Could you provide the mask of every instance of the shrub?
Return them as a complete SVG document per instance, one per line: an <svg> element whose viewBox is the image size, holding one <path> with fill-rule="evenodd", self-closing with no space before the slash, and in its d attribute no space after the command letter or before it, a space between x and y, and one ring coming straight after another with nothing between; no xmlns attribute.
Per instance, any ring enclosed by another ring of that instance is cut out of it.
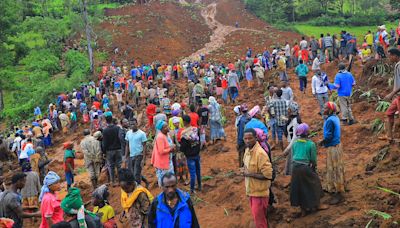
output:
<svg viewBox="0 0 400 228"><path fill-rule="evenodd" d="M88 58L82 53L78 51L74 50L70 50L65 53L65 65L67 73L67 76L71 76L73 72L78 71L84 72L85 73L89 72L90 68L90 64Z"/></svg>
<svg viewBox="0 0 400 228"><path fill-rule="evenodd" d="M53 74L57 73L61 71L60 61L58 57L55 56L52 52L47 49L43 49L45 50L33 50L24 58L19 63L24 64L29 71L45 71L49 73L49 74Z"/></svg>

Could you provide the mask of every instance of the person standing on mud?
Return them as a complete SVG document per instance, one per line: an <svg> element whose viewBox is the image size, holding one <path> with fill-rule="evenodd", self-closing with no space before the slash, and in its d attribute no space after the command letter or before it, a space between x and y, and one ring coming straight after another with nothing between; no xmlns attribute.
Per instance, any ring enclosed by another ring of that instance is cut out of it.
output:
<svg viewBox="0 0 400 228"><path fill-rule="evenodd" d="M387 127L388 125L387 132L387 138L392 142L394 141L393 130L394 123L395 121L394 117L396 112L400 112L400 94L399 96L400 88L400 50L395 48L393 48L388 50L390 61L396 63L394 70L394 76L393 85L394 83L393 91L386 96L385 99L388 100L392 100L392 102L389 108L386 113L386 114L388 118Z"/></svg>
<svg viewBox="0 0 400 228"><path fill-rule="evenodd" d="M244 166L241 171L245 179L246 195L249 196L250 206L256 228L268 228L267 213L270 191L269 190L271 184L273 168L268 155L257 141L256 131L252 128L250 128L245 130L243 139L247 147L243 158Z"/></svg>
<svg viewBox="0 0 400 228"><path fill-rule="evenodd" d="M103 136L102 140L103 152L105 152L108 165L110 180L115 188L116 184L115 177L115 170L113 169L117 168L117 171L121 169L122 160L121 151L121 145L119 137L119 133L120 129L119 127L113 124L113 120L112 116L107 116L106 121L108 125L103 131Z"/></svg>
<svg viewBox="0 0 400 228"><path fill-rule="evenodd" d="M342 121L350 125L354 124L355 122L351 107L351 98L352 90L356 83L354 78L352 74L346 70L346 65L343 63L339 63L338 68L339 68L339 72L337 73L335 77L334 86L337 90L338 95L339 99L340 108L342 115Z"/></svg>
<svg viewBox="0 0 400 228"><path fill-rule="evenodd" d="M90 135L90 129L86 129L83 131L84 139L81 141L80 146L84 155L84 157L85 165L89 173L90 178L92 185L93 190L96 189L97 185L98 178L100 174L103 159L102 154L100 143L97 139Z"/></svg>
<svg viewBox="0 0 400 228"><path fill-rule="evenodd" d="M237 127L237 148L238 152L239 168L243 167L243 158L246 146L245 147L245 143L243 139L244 134L245 126L250 120L251 118L248 113L248 108L247 104L243 104L240 106L240 110L242 114L239 119L238 122Z"/></svg>
<svg viewBox="0 0 400 228"><path fill-rule="evenodd" d="M138 128L138 123L136 119L132 119L130 123L131 129L127 131L126 135L124 139L126 143L125 155L129 170L133 173L135 180L140 185L142 178L142 168L144 167L146 158L146 146L147 138L146 133Z"/></svg>
<svg viewBox="0 0 400 228"><path fill-rule="evenodd" d="M336 104L333 102L327 102L324 107L324 115L328 117L325 120L323 128L323 133L324 138L319 144L327 148L327 162L326 167L327 171L326 178L326 191L332 194L332 198L329 204L334 205L339 203L344 200L343 194L345 191L344 164L342 156L343 156L343 151L341 143L341 134L340 121L336 114L338 112Z"/></svg>

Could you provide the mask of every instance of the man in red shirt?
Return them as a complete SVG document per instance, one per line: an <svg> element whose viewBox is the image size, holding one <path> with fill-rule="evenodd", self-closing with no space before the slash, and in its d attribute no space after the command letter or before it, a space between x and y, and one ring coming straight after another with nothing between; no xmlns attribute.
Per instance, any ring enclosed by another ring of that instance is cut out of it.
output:
<svg viewBox="0 0 400 228"><path fill-rule="evenodd" d="M192 103L192 105L190 105L190 113L188 114L190 118L191 122L190 120L190 124L193 128L194 127L198 128L199 116L195 111L195 107Z"/></svg>

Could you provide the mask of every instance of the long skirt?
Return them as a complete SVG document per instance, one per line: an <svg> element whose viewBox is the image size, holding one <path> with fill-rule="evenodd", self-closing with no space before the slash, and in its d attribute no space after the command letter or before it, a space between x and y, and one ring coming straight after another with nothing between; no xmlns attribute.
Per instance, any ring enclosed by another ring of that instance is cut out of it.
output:
<svg viewBox="0 0 400 228"><path fill-rule="evenodd" d="M317 208L320 203L320 199L323 194L323 192L320 180L316 172L312 170L310 166L303 164L293 163L291 180L290 191L290 198L291 206L299 206L303 209L310 209Z"/></svg>
<svg viewBox="0 0 400 228"><path fill-rule="evenodd" d="M345 191L344 165L342 158L342 154L343 152L341 144L332 147L328 147L327 154L327 164L326 189L328 192L335 193L344 193Z"/></svg>
<svg viewBox="0 0 400 228"><path fill-rule="evenodd" d="M289 153L286 159L285 171L285 175L289 176L292 175L292 149L290 149Z"/></svg>
<svg viewBox="0 0 400 228"><path fill-rule="evenodd" d="M22 200L22 204L23 208L29 209L32 210L37 209L39 208L38 197L36 196L34 196L32 197L23 198Z"/></svg>
<svg viewBox="0 0 400 228"><path fill-rule="evenodd" d="M158 180L158 184L160 188L162 187L162 183L161 180L164 175L168 172L175 174L174 173L174 168L172 160L172 159L171 157L169 164L169 169L162 169L156 168L156 175Z"/></svg>
<svg viewBox="0 0 400 228"><path fill-rule="evenodd" d="M225 134L224 129L220 121L218 121L210 120L210 127L211 137L210 135L211 140L219 139L225 137Z"/></svg>

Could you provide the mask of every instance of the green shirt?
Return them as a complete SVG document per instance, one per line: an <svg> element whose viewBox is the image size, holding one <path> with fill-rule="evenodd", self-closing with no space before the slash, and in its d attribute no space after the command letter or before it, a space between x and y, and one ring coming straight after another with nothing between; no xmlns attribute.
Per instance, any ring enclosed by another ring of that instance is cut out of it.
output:
<svg viewBox="0 0 400 228"><path fill-rule="evenodd" d="M317 153L316 146L314 142L310 140L301 139L297 139L294 143L292 149L293 161L299 161L307 163L311 163L312 162L316 164Z"/></svg>
<svg viewBox="0 0 400 228"><path fill-rule="evenodd" d="M75 158L75 150L71 150L67 149L66 151L65 149L64 157L64 161L68 158Z"/></svg>

